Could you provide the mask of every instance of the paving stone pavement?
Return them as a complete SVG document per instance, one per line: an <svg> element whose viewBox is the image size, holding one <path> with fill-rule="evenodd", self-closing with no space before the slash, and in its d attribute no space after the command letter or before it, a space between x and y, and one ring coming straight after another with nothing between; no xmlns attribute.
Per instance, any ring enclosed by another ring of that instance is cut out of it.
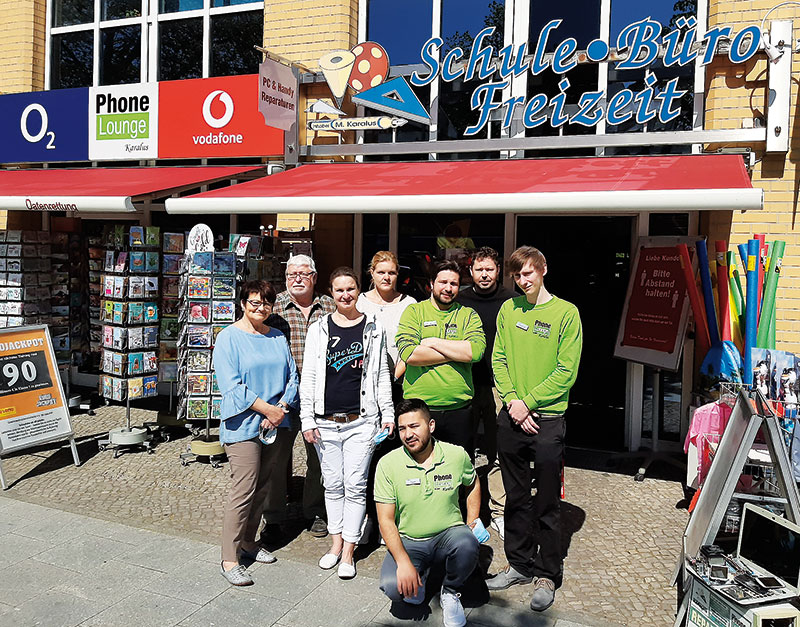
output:
<svg viewBox="0 0 800 627"><path fill-rule="evenodd" d="M171 441L155 445L153 453L131 452L114 459L111 451L98 452L97 440L124 421L123 407L101 407L94 416L79 415L72 417L82 466L75 468L67 444L33 449L5 458L2 465L11 488L0 497L0 560L4 582L0 589L0 626L51 625L113 626L182 625L396 625L422 620L427 624L441 624L437 598L432 599L428 615L407 616L389 603L376 587L384 547L360 547L357 553L358 578L347 583L315 566L328 547L327 540L314 538L292 523L300 518L299 500L304 470L304 450L297 441L286 540L276 544L278 564L251 566L257 585L243 589L230 588L218 573L218 540L228 479L227 463L216 469L202 462L183 467L177 458L191 440L184 428L173 432ZM565 472L566 494L563 510L568 527L564 582L550 611L536 615L527 608L531 586L518 586L492 595L490 602L468 608L470 624L572 627L614 625L649 626L672 624L676 592L668 585L688 515L674 505L684 496L679 482L650 479L638 484L629 475L568 466ZM506 565L500 540L492 530L492 538L482 551L482 566L492 573ZM133 424L156 420L154 411L133 409Z"/></svg>

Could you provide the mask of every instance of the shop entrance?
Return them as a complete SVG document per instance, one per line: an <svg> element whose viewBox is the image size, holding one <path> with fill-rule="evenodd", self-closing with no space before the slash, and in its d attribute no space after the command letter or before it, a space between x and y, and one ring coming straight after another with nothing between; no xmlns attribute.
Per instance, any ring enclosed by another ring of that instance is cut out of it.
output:
<svg viewBox="0 0 800 627"><path fill-rule="evenodd" d="M624 446L626 363L612 356L628 281L633 217L555 217L519 216L517 222L516 245L534 245L546 255L549 270L544 283L550 292L575 304L580 312L584 335L584 346L577 380L570 395L570 407L567 415L568 431L567 441L570 446L609 450L622 450Z"/></svg>

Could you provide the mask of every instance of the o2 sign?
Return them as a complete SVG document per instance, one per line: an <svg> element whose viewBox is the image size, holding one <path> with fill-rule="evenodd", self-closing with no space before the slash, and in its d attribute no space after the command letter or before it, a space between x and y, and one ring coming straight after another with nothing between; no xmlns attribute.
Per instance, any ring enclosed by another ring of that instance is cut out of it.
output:
<svg viewBox="0 0 800 627"><path fill-rule="evenodd" d="M88 161L88 106L89 88L82 88L6 95L0 98L0 136L3 140L0 144L0 163L50 162L65 161Z"/></svg>
<svg viewBox="0 0 800 627"><path fill-rule="evenodd" d="M47 150L55 150L55 132L47 129L49 121L47 111L40 103L32 103L23 110L20 120L20 131L26 141L33 144L37 143L47 136L50 138L46 146ZM38 113L40 117L40 126L38 131L35 135L30 132L28 124L29 116L34 111Z"/></svg>

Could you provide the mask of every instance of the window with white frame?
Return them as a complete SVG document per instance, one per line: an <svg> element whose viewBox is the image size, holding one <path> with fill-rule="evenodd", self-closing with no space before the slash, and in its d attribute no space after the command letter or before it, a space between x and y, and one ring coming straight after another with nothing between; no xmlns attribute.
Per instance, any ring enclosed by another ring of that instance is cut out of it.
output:
<svg viewBox="0 0 800 627"><path fill-rule="evenodd" d="M421 63L420 49L431 36L439 36L443 42L437 57L442 60L447 51L457 46L463 48L465 60L477 34L485 27L494 26L496 31L483 44L493 46L496 54L504 45L512 44L515 55L520 45L527 44L526 54L532 55L542 29L552 20L562 20L551 32L545 52L552 53L557 44L571 37L576 39L578 50L584 50L594 39L604 39L615 49L617 38L627 25L647 17L660 22L663 34L680 26L683 18L698 18L697 0L577 0L567 3L553 3L548 0L407 0L399 12L397 0L366 0L366 10L361 12L360 38L375 41L386 48L395 74L411 74L411 69L398 66ZM703 123L692 115L698 108L694 99L703 97L701 85L695 85L695 64L666 66L659 60L641 71L618 70L614 62L582 63L565 74L557 74L549 67L537 75L527 72L514 79L517 93L528 99L540 93L550 98L559 93L561 80L566 76L570 85L565 91L566 113L576 111L580 95L587 91L606 90L609 98L623 89L642 90L649 72L657 77L656 94L668 80L678 78L678 88L686 93L676 104L681 115L665 125L654 119L640 125L634 121L612 126L604 121L593 127L567 123L555 128L548 123L523 131L529 137L606 133L689 130ZM465 84L459 79L448 83L440 77L431 86L429 99L421 101L427 108L434 104L436 111L430 111L437 130L430 139L466 139L463 128L477 120L477 113L471 109L470 96L480 80ZM494 113L491 121L473 139L497 138L504 109ZM412 140L411 121L403 129L405 133L396 132L394 141ZM384 132L365 133L365 142L388 141ZM657 153L689 150L684 148L661 147ZM526 151L526 156L541 156L535 151ZM521 107L517 107L515 119L519 120ZM593 148L582 152L594 154Z"/></svg>
<svg viewBox="0 0 800 627"><path fill-rule="evenodd" d="M252 47L263 42L263 0L50 0L48 4L48 19L47 88L54 89L257 73L261 55Z"/></svg>

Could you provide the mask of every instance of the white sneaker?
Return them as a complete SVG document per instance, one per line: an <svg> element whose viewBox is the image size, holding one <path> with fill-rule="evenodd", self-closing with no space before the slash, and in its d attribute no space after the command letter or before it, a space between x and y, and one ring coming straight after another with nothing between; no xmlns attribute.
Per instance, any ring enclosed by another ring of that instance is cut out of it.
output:
<svg viewBox="0 0 800 627"><path fill-rule="evenodd" d="M500 516L501 517L494 518L491 522L490 526L495 529L498 533L501 539L504 539L504 517Z"/></svg>
<svg viewBox="0 0 800 627"><path fill-rule="evenodd" d="M443 614L443 623L444 627L463 627L466 623L466 619L463 607L460 601L460 594L454 592L442 587L440 594L440 603Z"/></svg>

